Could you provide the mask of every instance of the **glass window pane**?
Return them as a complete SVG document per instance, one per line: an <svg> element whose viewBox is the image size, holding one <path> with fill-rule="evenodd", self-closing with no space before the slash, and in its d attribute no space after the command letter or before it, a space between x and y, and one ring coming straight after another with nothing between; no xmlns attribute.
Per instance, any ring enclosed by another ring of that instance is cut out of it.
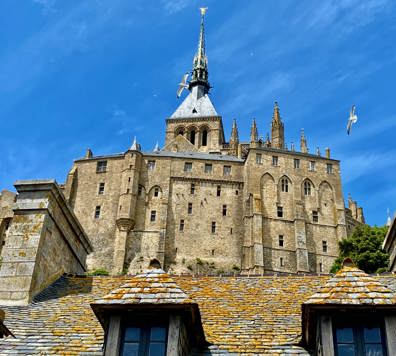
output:
<svg viewBox="0 0 396 356"><path fill-rule="evenodd" d="M337 328L336 333L337 342L338 344L343 343L353 343L353 329L351 328Z"/></svg>
<svg viewBox="0 0 396 356"><path fill-rule="evenodd" d="M140 336L140 328L134 327L129 327L125 329L125 341L132 341L139 342Z"/></svg>
<svg viewBox="0 0 396 356"><path fill-rule="evenodd" d="M372 328L365 327L364 330L364 339L365 343L381 343L381 337L380 328L376 327L372 327Z"/></svg>
<svg viewBox="0 0 396 356"><path fill-rule="evenodd" d="M139 352L139 344L135 343L125 343L123 348L123 352L122 355L125 356L138 356Z"/></svg>
<svg viewBox="0 0 396 356"><path fill-rule="evenodd" d="M165 354L165 343L150 343L149 354L151 356L164 356Z"/></svg>
<svg viewBox="0 0 396 356"><path fill-rule="evenodd" d="M338 356L355 356L354 344L338 344Z"/></svg>
<svg viewBox="0 0 396 356"><path fill-rule="evenodd" d="M383 354L383 349L381 344L366 344L365 346L366 356L382 356Z"/></svg>
<svg viewBox="0 0 396 356"><path fill-rule="evenodd" d="M163 341L163 343L166 339L166 329L163 327L152 327L151 329L151 333L150 340L153 341Z"/></svg>

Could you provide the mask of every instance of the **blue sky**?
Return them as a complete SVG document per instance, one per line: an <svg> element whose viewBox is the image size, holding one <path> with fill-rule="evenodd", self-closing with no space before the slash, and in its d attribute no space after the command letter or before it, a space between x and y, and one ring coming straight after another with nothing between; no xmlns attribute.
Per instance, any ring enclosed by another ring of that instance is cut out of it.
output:
<svg viewBox="0 0 396 356"><path fill-rule="evenodd" d="M341 160L344 197L349 192L363 206L368 223L382 225L386 220L387 207L393 213L396 209L396 148L395 143L396 121L395 103L396 61L396 2L383 0L306 1L220 0L195 1L191 0L86 0L1 0L0 5L0 123L0 188L13 189L12 183L17 179L54 178L63 183L74 159L82 157L89 146L95 154L107 154L125 151L136 134L144 150L152 150L157 140L163 145L166 118L180 105L174 94L182 74L190 69L198 38L200 6L208 6L206 25L206 39L210 81L213 87L211 97L218 112L223 116L226 137L229 137L232 119L237 118L241 139L247 139L252 118L256 117L260 134L265 136L269 128L274 100L279 101L287 142L298 142L300 129L304 127L310 152L330 146L333 157ZM359 120L349 137L344 133L349 110L356 103Z"/></svg>

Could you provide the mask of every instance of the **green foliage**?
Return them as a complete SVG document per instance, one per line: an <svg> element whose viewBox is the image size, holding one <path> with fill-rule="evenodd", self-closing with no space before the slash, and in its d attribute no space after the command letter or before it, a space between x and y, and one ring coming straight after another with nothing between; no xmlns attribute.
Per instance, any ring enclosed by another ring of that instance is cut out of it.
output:
<svg viewBox="0 0 396 356"><path fill-rule="evenodd" d="M110 273L106 270L102 268L100 268L95 270L94 270L87 273L88 276L108 276L109 274Z"/></svg>
<svg viewBox="0 0 396 356"><path fill-rule="evenodd" d="M363 225L358 225L351 236L339 242L339 246L340 254L333 265L330 272L334 273L341 269L342 263L346 257L350 257L359 268L367 273L380 273L388 270L389 258L389 254L382 250L382 244L388 228L386 226L382 227Z"/></svg>

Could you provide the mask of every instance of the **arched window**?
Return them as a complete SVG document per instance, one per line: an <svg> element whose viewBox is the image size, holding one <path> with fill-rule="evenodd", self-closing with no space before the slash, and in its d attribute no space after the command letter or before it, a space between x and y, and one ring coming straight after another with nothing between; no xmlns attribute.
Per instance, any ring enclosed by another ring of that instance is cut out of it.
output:
<svg viewBox="0 0 396 356"><path fill-rule="evenodd" d="M177 129L176 134L177 137L179 135L184 136L184 130L181 126L181 128Z"/></svg>
<svg viewBox="0 0 396 356"><path fill-rule="evenodd" d="M202 146L207 146L207 137L208 133L206 129L202 131Z"/></svg>
<svg viewBox="0 0 396 356"><path fill-rule="evenodd" d="M195 137L196 133L195 130L192 130L190 133L190 141L194 146L195 142Z"/></svg>
<svg viewBox="0 0 396 356"><path fill-rule="evenodd" d="M288 179L286 178L282 178L281 181L281 191L284 192L288 192Z"/></svg>
<svg viewBox="0 0 396 356"><path fill-rule="evenodd" d="M305 181L304 184L304 195L307 196L311 195L311 183L309 181Z"/></svg>

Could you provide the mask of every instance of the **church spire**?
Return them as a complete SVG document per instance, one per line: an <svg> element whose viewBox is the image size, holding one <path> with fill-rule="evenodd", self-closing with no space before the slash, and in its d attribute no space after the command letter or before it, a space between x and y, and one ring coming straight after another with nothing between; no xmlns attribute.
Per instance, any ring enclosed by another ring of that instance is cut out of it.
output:
<svg viewBox="0 0 396 356"><path fill-rule="evenodd" d="M284 148L285 144L284 139L284 125L281 119L278 104L276 101L274 105L274 110L272 119L271 132L272 140L271 140L273 149L274 148Z"/></svg>
<svg viewBox="0 0 396 356"><path fill-rule="evenodd" d="M199 40L198 47L197 51L194 57L193 64L192 76L191 80L189 84L189 90L196 86L202 89L205 95L209 91L210 87L208 80L208 62L205 50L204 22L204 19L207 8L200 8L201 14L201 20Z"/></svg>
<svg viewBox="0 0 396 356"><path fill-rule="evenodd" d="M239 143L239 135L237 126L236 119L234 119L233 122L230 140L229 144L230 146L230 148L233 154L237 154L237 151Z"/></svg>
<svg viewBox="0 0 396 356"><path fill-rule="evenodd" d="M302 153L308 153L307 141L306 140L305 136L304 129L301 129L300 145L300 149Z"/></svg>
<svg viewBox="0 0 396 356"><path fill-rule="evenodd" d="M256 121L254 118L253 120L250 133L250 141L251 145L256 143L258 140L258 132L257 128Z"/></svg>

